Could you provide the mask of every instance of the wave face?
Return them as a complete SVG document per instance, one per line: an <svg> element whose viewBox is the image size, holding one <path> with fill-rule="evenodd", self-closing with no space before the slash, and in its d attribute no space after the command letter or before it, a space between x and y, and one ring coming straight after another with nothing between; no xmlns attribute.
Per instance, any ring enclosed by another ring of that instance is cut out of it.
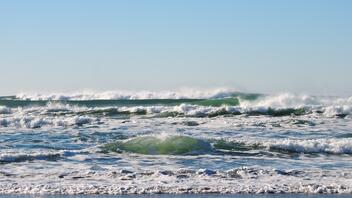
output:
<svg viewBox="0 0 352 198"><path fill-rule="evenodd" d="M103 194L170 193L352 193L352 97L318 96L291 94L282 94L272 95L238 92L231 89L197 90L189 90L152 92L148 91L140 92L123 91L50 94L25 93L0 97L0 188L0 193L41 194Z"/></svg>
<svg viewBox="0 0 352 198"><path fill-rule="evenodd" d="M209 152L212 150L210 143L202 140L190 137L184 136L169 136L165 137L145 136L139 137L120 142L112 143L103 146L104 151L112 151L119 152L123 151L141 154L152 155L194 155Z"/></svg>

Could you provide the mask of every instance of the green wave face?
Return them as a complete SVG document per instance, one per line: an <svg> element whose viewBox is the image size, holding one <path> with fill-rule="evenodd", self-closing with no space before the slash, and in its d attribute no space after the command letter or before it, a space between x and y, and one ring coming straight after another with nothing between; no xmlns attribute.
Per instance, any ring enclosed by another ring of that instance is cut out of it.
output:
<svg viewBox="0 0 352 198"><path fill-rule="evenodd" d="M102 150L109 151L122 151L141 154L152 155L188 155L204 153L208 153L212 151L212 147L208 142L190 137L186 136L172 136L163 138L159 138L154 136L145 136L141 137L138 137L122 142L111 143L104 146Z"/></svg>
<svg viewBox="0 0 352 198"><path fill-rule="evenodd" d="M194 102L190 102L190 104L193 104L203 106L211 106L218 107L223 105L234 106L238 106L239 104L239 99L237 98L228 98L224 99L211 99L198 101Z"/></svg>

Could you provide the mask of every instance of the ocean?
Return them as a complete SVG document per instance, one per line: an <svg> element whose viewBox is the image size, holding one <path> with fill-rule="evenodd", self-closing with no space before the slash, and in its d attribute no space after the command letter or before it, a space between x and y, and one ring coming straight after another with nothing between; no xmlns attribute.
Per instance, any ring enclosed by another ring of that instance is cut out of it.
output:
<svg viewBox="0 0 352 198"><path fill-rule="evenodd" d="M0 97L0 194L17 194L66 195L89 194L121 195L132 194L206 194L210 193L233 194L305 193L310 194L352 194L352 97L323 96L283 93L285 94L268 94L246 93L229 90L210 90L208 91L148 92L119 91L111 92L81 92L66 94L49 94L27 93Z"/></svg>

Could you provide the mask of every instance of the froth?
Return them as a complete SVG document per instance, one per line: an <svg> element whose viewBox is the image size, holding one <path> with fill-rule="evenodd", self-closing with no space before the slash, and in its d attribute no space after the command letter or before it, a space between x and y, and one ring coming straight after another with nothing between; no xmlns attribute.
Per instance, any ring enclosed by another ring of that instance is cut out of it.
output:
<svg viewBox="0 0 352 198"><path fill-rule="evenodd" d="M323 139L301 140L294 140L290 139L282 140L276 140L278 141L263 143L270 149L274 149L300 153L318 153L341 154L352 154L352 138L344 138L340 139L333 138L329 139Z"/></svg>

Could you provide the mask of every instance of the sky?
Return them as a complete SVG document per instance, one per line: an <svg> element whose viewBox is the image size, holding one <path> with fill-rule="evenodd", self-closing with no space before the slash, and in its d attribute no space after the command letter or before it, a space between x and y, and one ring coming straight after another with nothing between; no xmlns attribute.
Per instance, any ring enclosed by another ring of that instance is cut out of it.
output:
<svg viewBox="0 0 352 198"><path fill-rule="evenodd" d="M80 90L173 90L186 87L203 88L227 87L249 92L273 93L284 92L341 95L352 95L352 1L346 0L266 0L140 0L63 0L57 1L35 0L2 0L0 4L0 95L10 95L25 91L42 92L66 92Z"/></svg>

